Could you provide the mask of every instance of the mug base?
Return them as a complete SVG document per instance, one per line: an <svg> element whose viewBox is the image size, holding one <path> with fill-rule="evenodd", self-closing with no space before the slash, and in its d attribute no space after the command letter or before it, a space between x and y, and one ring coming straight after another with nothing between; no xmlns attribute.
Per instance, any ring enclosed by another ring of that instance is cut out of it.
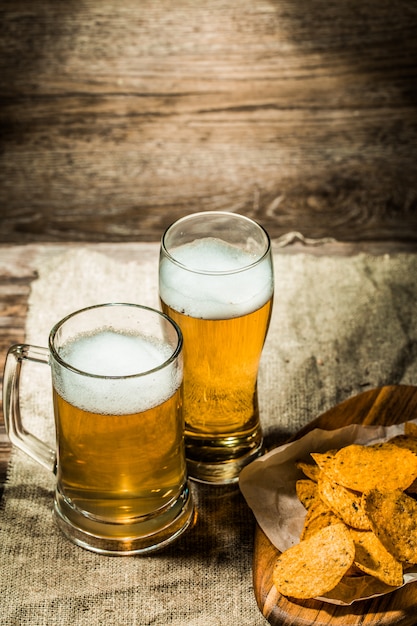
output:
<svg viewBox="0 0 417 626"><path fill-rule="evenodd" d="M263 440L261 428L259 427L249 435L240 439L236 437L225 437L213 439L205 439L190 436L186 437L186 457L188 474L190 479L202 483L224 485L238 482L240 472L244 467L263 454Z"/></svg>
<svg viewBox="0 0 417 626"><path fill-rule="evenodd" d="M56 523L65 536L75 544L92 552L112 556L125 556L146 554L160 550L174 541L188 529L195 522L195 511L189 486L187 483L180 496L168 509L158 514L151 515L146 519L141 519L135 523L130 523L125 530L124 525L94 520L73 509L59 492L56 493L54 504L54 515Z"/></svg>

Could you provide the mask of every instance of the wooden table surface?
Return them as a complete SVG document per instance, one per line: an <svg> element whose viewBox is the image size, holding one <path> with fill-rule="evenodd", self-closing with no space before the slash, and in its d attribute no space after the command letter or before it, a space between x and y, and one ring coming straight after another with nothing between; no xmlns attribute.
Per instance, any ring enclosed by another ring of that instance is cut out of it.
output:
<svg viewBox="0 0 417 626"><path fill-rule="evenodd" d="M46 248L52 253L60 251L75 245L98 250L120 260L132 260L132 251L138 244L134 243L92 244L79 244L68 243L58 244L0 245L0 379L2 383L2 375L5 358L8 347L14 343L25 342L25 324L29 297L32 281L37 277L36 262L37 253L41 247ZM416 252L414 245L407 245L396 242L367 244L352 244L330 243L319 246L303 246L300 242L279 249L284 254L295 254L307 250L312 254L351 255L361 251L366 251L373 254L381 254L402 251ZM0 494L5 480L11 447L4 428L2 408L0 414Z"/></svg>
<svg viewBox="0 0 417 626"><path fill-rule="evenodd" d="M330 232L340 240L400 239L417 242L416 204L417 200L417 11L411 0L344 2L333 0L306 2L286 0L140 0L88 0L73 3L44 0L0 0L0 242L58 241L149 241L156 225L161 229L179 216L197 210L234 210L255 217L275 236L297 229L310 237L321 237Z"/></svg>

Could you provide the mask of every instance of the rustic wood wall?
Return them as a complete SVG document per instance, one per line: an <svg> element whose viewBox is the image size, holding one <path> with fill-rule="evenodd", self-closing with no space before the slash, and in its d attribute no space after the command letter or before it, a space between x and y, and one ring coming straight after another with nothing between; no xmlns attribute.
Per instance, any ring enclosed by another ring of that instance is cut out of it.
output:
<svg viewBox="0 0 417 626"><path fill-rule="evenodd" d="M197 210L232 210L259 218L274 237L295 229L310 237L332 236L345 241L394 240L417 243L417 2L409 0L144 0L0 0L0 133L0 242L157 240L165 226L178 216Z"/></svg>

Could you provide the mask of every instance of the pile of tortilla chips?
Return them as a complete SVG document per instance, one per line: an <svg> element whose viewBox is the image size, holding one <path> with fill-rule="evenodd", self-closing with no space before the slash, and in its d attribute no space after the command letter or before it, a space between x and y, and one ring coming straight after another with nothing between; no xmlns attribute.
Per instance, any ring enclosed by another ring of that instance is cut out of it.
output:
<svg viewBox="0 0 417 626"><path fill-rule="evenodd" d="M277 560L273 574L273 582L279 592L286 596L301 599L331 596L350 581L362 576L370 576L377 582L394 589L402 585L404 572L417 562L417 426L413 423L406 423L403 435L396 436L383 443L366 446L354 444L324 453L311 453L312 463L298 462L298 466L303 472L306 478L298 480L296 487L298 497L307 511L300 542L284 551Z"/></svg>

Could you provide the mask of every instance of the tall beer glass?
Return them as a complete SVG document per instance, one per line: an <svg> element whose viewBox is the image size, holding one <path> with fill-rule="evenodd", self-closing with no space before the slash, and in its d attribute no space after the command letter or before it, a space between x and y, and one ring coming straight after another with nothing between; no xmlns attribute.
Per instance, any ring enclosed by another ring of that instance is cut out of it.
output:
<svg viewBox="0 0 417 626"><path fill-rule="evenodd" d="M187 480L183 439L182 394L182 333L175 323L160 312L141 306L126 304L96 305L73 313L55 325L49 335L49 349L26 345L15 345L9 350L5 368L3 401L7 431L12 442L46 467L56 472L57 479L54 506L55 517L59 527L76 544L99 553L119 555L153 551L170 542L183 532L193 518L193 508ZM35 361L51 365L57 448L56 452L28 431L22 423L19 406L20 371L24 361Z"/></svg>
<svg viewBox="0 0 417 626"><path fill-rule="evenodd" d="M190 476L203 482L226 483L237 481L241 468L260 454L262 449L262 433L259 416L257 389L257 377L261 354L268 328L272 309L274 283L272 258L268 233L258 224L245 216L224 212L205 212L190 215L179 220L170 226L163 235L160 253L159 276L159 294L163 311L177 322L184 336L184 406L186 455Z"/></svg>

